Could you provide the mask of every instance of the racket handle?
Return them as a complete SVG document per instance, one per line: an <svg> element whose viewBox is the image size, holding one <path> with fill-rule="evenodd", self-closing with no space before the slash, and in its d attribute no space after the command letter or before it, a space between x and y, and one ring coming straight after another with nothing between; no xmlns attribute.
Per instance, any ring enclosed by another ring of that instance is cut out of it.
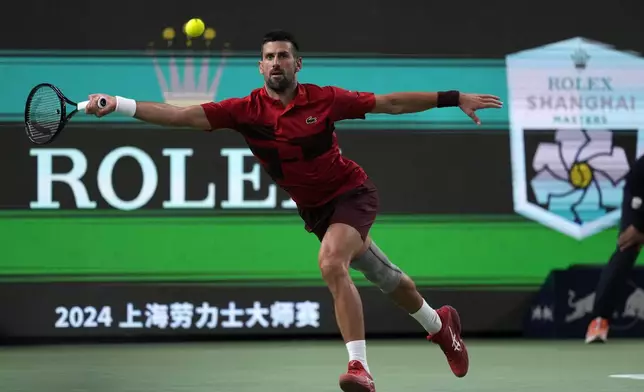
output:
<svg viewBox="0 0 644 392"><path fill-rule="evenodd" d="M87 105L88 105L90 101L82 101L77 104L77 109L80 111L84 111ZM98 107L102 109L103 108L107 105L107 101L105 97L100 97L98 101Z"/></svg>

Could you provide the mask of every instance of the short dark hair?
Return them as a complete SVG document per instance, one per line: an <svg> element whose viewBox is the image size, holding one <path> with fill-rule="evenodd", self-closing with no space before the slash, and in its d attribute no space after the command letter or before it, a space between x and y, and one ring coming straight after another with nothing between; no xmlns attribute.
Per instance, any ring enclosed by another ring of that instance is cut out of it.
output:
<svg viewBox="0 0 644 392"><path fill-rule="evenodd" d="M261 53L263 53L263 48L265 43L272 42L277 42L281 41L286 42L290 42L295 51L299 51L299 47L295 38L294 35L286 31L280 30L276 30L268 32L264 35L262 43L262 48Z"/></svg>

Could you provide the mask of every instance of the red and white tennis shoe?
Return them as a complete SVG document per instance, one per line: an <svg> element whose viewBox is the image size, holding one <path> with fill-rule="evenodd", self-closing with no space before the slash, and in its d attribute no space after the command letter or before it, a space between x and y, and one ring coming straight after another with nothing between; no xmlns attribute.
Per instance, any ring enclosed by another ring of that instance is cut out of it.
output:
<svg viewBox="0 0 644 392"><path fill-rule="evenodd" d="M372 377L364 368L361 362L353 360L348 363L348 372L340 376L339 383L341 389L345 392L376 392L374 381Z"/></svg>
<svg viewBox="0 0 644 392"><path fill-rule="evenodd" d="M429 341L439 345L446 357L448 363L453 373L458 377L463 377L468 373L469 365L469 358L466 346L461 337L461 324L458 312L452 306L444 306L436 310L442 322L442 327L440 331L427 337Z"/></svg>

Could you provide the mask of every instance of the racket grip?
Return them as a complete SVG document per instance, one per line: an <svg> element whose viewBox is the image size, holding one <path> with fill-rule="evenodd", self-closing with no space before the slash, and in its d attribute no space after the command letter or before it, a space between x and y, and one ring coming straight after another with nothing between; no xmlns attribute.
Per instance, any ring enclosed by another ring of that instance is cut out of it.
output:
<svg viewBox="0 0 644 392"><path fill-rule="evenodd" d="M77 109L80 111L84 111L87 105L88 105L90 101L82 101L77 104ZM103 108L107 105L107 101L105 97L100 97L98 101L98 107L102 109Z"/></svg>

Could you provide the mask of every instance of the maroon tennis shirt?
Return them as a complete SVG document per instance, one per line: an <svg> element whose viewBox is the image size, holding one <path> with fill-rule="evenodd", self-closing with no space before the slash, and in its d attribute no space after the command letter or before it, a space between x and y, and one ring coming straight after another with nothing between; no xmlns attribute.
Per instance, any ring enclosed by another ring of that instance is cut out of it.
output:
<svg viewBox="0 0 644 392"><path fill-rule="evenodd" d="M298 84L295 98L285 107L280 100L271 98L263 87L253 90L248 96L201 104L213 130L227 128L235 130L243 136L251 151L274 181L287 192L299 207L316 207L324 204L341 194L359 186L367 179L367 175L358 164L342 156L337 141L334 122L346 119L364 119L366 113L370 112L376 103L374 93L354 92L331 86L322 87L311 84Z"/></svg>

